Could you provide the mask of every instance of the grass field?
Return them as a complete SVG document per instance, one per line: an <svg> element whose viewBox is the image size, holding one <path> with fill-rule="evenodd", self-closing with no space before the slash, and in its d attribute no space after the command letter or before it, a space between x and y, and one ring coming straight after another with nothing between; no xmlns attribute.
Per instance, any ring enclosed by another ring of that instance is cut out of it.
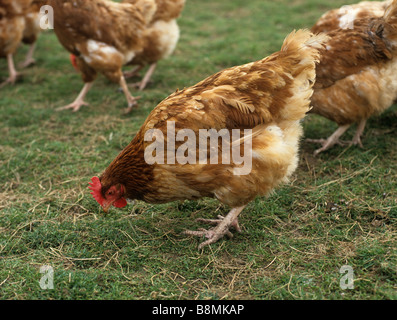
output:
<svg viewBox="0 0 397 320"><path fill-rule="evenodd" d="M290 184L281 187L269 198L258 198L247 207L239 219L244 231L231 240L223 239L199 252L197 247L200 240L180 234L183 230L197 228L196 217L213 217L220 213L227 213L228 208L212 199L155 205L137 202L122 209L112 209L105 215L86 189L91 177L100 174L123 147L129 143L151 110L176 89L189 86L224 68L260 59L279 49L284 38L293 29L310 26L328 9L346 4L346 0L271 0L189 0L180 20L181 38L176 52L167 60L161 61L150 85L143 93L137 110L126 116L122 114L127 102L116 86L100 76L87 98L91 105L77 113L55 112L55 108L73 101L82 86L81 78L70 65L68 54L60 45L52 32L45 32L39 39L35 66L24 70L21 82L0 90L0 299L397 299L397 277L396 273L397 177L397 107L392 107L381 115L370 120L363 138L364 149L336 147L316 158L311 156L316 146L303 142L299 167ZM310 138L327 137L336 128L335 124L317 116L308 116L304 122L305 135ZM339 269L344 265L352 266L354 274L354 289L341 290ZM50 265L54 271L54 289L44 290L39 287L42 265ZM8 76L6 62L3 58L0 62L0 79ZM17 63L22 61L28 48L22 46L16 57Z"/></svg>

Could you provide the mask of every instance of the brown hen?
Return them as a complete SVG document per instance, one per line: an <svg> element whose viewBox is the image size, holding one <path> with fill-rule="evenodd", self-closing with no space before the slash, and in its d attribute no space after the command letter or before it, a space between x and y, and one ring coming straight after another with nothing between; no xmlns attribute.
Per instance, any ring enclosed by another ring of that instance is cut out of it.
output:
<svg viewBox="0 0 397 320"><path fill-rule="evenodd" d="M25 27L25 16L33 0L0 0L0 57L5 57L7 58L9 73L9 78L0 84L0 88L7 84L13 84L17 81L18 74L15 67L13 57L22 40Z"/></svg>
<svg viewBox="0 0 397 320"><path fill-rule="evenodd" d="M70 109L77 112L82 105L87 105L84 99L98 73L104 74L109 80L119 83L122 88L128 103L127 112L131 111L138 101L129 91L121 69L123 65L130 63L144 48L144 31L152 19L157 7L154 0L138 0L135 4L125 3L118 3L106 0L50 0L49 4L54 8L54 30L61 44L76 57L78 66L85 84L79 95L74 102L57 110Z"/></svg>
<svg viewBox="0 0 397 320"><path fill-rule="evenodd" d="M337 123L339 127L328 139L306 139L311 142L321 143L322 147L315 151L315 156L337 144L346 144L339 139L353 123L357 123L357 130L352 141L347 143L362 146L361 137L368 119L372 116L382 112L391 106L397 97L397 0L381 3L376 3L358 5L346 13L346 9L325 14L311 30L322 31L340 26L342 20L347 28L338 28L327 33L330 38L325 48L321 50L321 58L316 70L317 78L312 99L312 112L325 117ZM355 17L364 16L364 18L355 19Z"/></svg>
<svg viewBox="0 0 397 320"><path fill-rule="evenodd" d="M139 90L143 90L147 85L150 80L159 60L165 59L171 55L175 49L179 39L180 34L180 30L176 20L180 16L185 4L185 0L155 0L157 5L157 9L152 19L144 31L143 40L144 41L143 50L137 54L129 64L138 66L135 69L125 74L126 78L134 76L146 65L150 65L143 79L138 83L131 85L135 87L139 87ZM123 0L124 3L130 3L134 4L138 2L138 0Z"/></svg>
<svg viewBox="0 0 397 320"><path fill-rule="evenodd" d="M24 62L20 65L23 68L27 67L35 63L35 59L33 58L37 40L39 35L42 31L40 24L40 17L41 19L40 9L48 3L48 0L33 0L25 16L25 28L22 41L25 44L29 45L29 49Z"/></svg>
<svg viewBox="0 0 397 320"><path fill-rule="evenodd" d="M310 98L313 92L312 87L315 80L315 64L319 57L319 50L327 37L323 35L314 36L306 29L291 33L285 40L281 50L262 60L223 70L191 87L176 92L160 103L150 114L133 140L113 161L100 177L94 177L90 188L96 200L107 211L111 205L122 207L127 204L125 199L137 199L152 203L162 203L186 199L193 200L205 197L214 197L232 208L226 217L213 220L199 220L217 225L212 230L186 231L187 234L207 237L200 247L213 243L225 235L231 236L229 228L233 227L239 231L238 216L248 203L258 196L268 195L279 184L287 181L297 167L299 143L302 135L301 121L309 110ZM203 143L213 138L200 133L211 129L221 135L215 136L214 143L221 138L222 144ZM236 129L238 134L235 139L229 139L235 134Z"/></svg>

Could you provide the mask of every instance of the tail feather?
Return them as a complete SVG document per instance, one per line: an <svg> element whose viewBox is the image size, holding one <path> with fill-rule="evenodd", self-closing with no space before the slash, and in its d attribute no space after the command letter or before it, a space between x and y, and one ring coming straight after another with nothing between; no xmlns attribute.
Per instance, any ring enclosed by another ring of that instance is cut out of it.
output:
<svg viewBox="0 0 397 320"><path fill-rule="evenodd" d="M325 48L325 43L330 39L325 33L314 34L310 31L306 29L302 29L297 31L294 31L288 35L284 41L281 51L284 53L287 58L291 60L290 66L293 70L292 74L294 77L306 68L311 70L310 80L314 82L315 80L315 64L320 61L320 51ZM300 61L297 64L296 61Z"/></svg>
<svg viewBox="0 0 397 320"><path fill-rule="evenodd" d="M395 27L397 27L397 0L393 0L393 1L386 9L383 18L385 21L387 23L394 26Z"/></svg>
<svg viewBox="0 0 397 320"><path fill-rule="evenodd" d="M287 104L289 107L285 108L283 118L292 120L293 121L302 119L310 109L310 100L313 93L313 88L316 78L316 65L320 60L320 53L329 39L329 37L322 33L315 35L307 29L292 32L287 36L281 50L285 55L284 59L288 65L288 68L294 80L293 91L292 97L288 99Z"/></svg>
<svg viewBox="0 0 397 320"><path fill-rule="evenodd" d="M393 0L390 4L386 9L384 15L380 18L371 23L369 27L370 31L374 33L385 42L394 55L397 53L397 0ZM392 58L391 56L387 58Z"/></svg>
<svg viewBox="0 0 397 320"><path fill-rule="evenodd" d="M291 32L285 39L281 49L281 51L287 52L292 51L300 51L302 50L309 53L318 60L320 55L318 49L324 48L325 43L330 39L325 33L313 34L309 29L299 29L301 30Z"/></svg>

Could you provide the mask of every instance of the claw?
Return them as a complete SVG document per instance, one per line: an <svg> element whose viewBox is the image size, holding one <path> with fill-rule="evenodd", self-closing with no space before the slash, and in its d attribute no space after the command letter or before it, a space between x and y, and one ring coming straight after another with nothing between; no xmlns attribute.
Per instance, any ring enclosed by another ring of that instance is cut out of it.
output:
<svg viewBox="0 0 397 320"><path fill-rule="evenodd" d="M128 106L124 111L123 114L128 114L134 109L138 108L138 101L141 97L142 96L134 97L131 96L131 99L129 99Z"/></svg>
<svg viewBox="0 0 397 320"><path fill-rule="evenodd" d="M60 111L65 110L72 109L73 112L77 112L80 108L82 106L88 106L89 104L83 101L77 101L79 102L74 102L68 105L55 109L56 111Z"/></svg>
<svg viewBox="0 0 397 320"><path fill-rule="evenodd" d="M77 112L80 108L82 106L88 106L89 104L84 101L85 96L92 86L93 83L92 82L90 83L85 83L85 84L79 95L74 102L66 106L62 107L56 109L56 111L71 109L74 111L72 112Z"/></svg>
<svg viewBox="0 0 397 320"><path fill-rule="evenodd" d="M201 237L204 236L209 239L200 244L198 248L201 249L205 246L214 243L224 236L226 236L232 239L233 235L229 230L232 226L237 232L242 232L238 222L238 216L245 206L241 206L243 207L234 208L230 211L226 217L218 215L218 219L206 219L200 218L195 221L206 223L217 226L208 230L200 228L196 231L187 230L183 232L183 234Z"/></svg>
<svg viewBox="0 0 397 320"><path fill-rule="evenodd" d="M189 230L184 231L183 234L195 236L200 237L206 237L208 240L205 241L199 245L198 249L201 250L203 247L216 242L217 241L225 235L232 239L233 235L229 230L223 231L225 232L220 232L215 228L208 230L201 228L197 231L193 231Z"/></svg>
<svg viewBox="0 0 397 320"><path fill-rule="evenodd" d="M4 81L5 82L0 83L0 88L2 88L9 84L13 85L15 84L17 80L20 75L21 74L18 73L11 75L9 78Z"/></svg>
<svg viewBox="0 0 397 320"><path fill-rule="evenodd" d="M195 220L198 222L206 223L212 225L217 225L221 223L225 218L225 217L221 215L217 215L218 219L209 219L199 218ZM237 217L235 220L234 219L230 225L230 227L233 227L237 232L241 233L242 230L241 229L238 222L238 221Z"/></svg>

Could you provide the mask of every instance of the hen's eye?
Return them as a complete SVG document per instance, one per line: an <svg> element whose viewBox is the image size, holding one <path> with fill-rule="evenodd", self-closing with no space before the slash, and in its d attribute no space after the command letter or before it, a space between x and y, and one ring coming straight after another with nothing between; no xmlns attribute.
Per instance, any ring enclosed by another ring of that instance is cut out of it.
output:
<svg viewBox="0 0 397 320"><path fill-rule="evenodd" d="M108 194L108 195L112 195L113 193L113 191L109 191Z"/></svg>

